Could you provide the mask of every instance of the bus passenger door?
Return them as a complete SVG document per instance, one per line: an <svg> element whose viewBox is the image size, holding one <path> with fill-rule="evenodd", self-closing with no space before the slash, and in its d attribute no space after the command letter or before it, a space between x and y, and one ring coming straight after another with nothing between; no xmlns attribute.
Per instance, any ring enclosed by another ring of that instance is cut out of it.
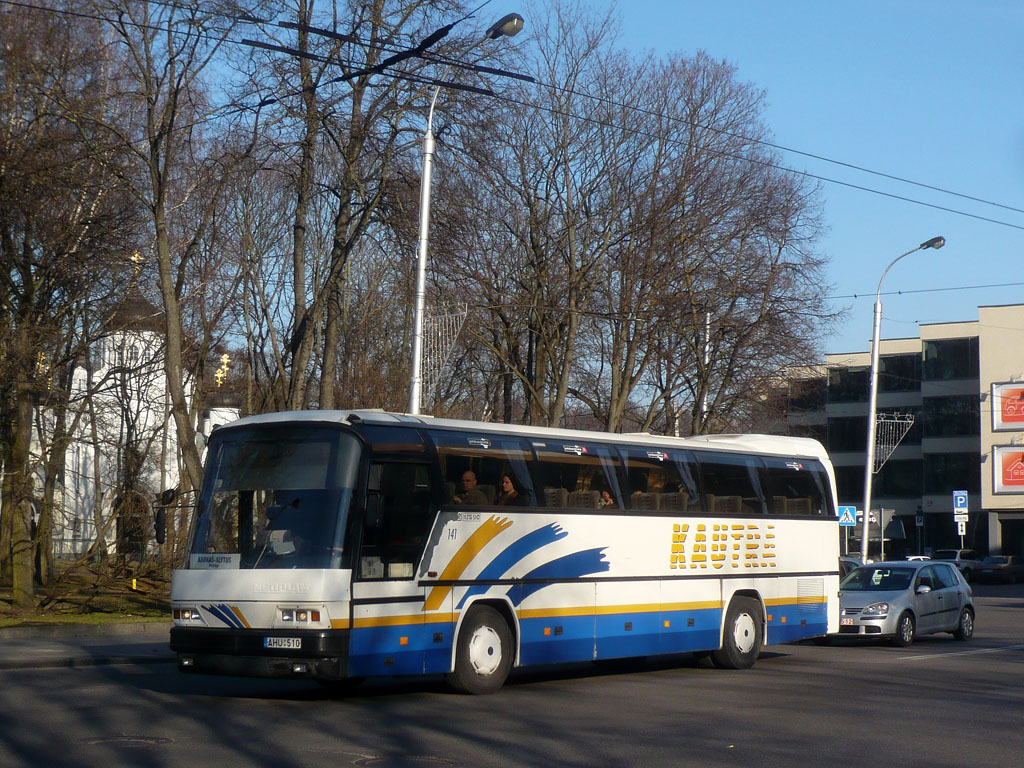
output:
<svg viewBox="0 0 1024 768"><path fill-rule="evenodd" d="M433 636L424 622L424 589L417 584L417 567L436 512L430 480L429 464L415 462L382 461L371 463L363 517L360 549L353 576L349 674L357 675L423 674L426 650L433 644Z"/></svg>

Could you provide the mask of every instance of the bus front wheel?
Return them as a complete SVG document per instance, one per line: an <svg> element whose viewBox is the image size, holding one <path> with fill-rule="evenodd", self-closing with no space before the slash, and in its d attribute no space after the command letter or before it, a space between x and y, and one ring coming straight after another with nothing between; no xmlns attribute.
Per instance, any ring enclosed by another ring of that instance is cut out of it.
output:
<svg viewBox="0 0 1024 768"><path fill-rule="evenodd" d="M507 622L501 614L492 607L482 605L471 608L464 620L457 639L454 671L447 675L447 682L457 691L473 694L489 694L498 690L507 678L513 662L512 633Z"/></svg>
<svg viewBox="0 0 1024 768"><path fill-rule="evenodd" d="M752 667L758 658L763 642L762 634L763 628L759 601L749 597L738 596L733 598L728 608L724 627L722 647L711 653L712 662L720 669L746 669Z"/></svg>

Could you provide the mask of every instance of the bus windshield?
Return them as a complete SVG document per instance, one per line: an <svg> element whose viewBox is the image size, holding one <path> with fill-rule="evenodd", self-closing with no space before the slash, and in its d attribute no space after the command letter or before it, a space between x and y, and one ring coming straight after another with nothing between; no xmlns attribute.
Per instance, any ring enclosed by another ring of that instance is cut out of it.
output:
<svg viewBox="0 0 1024 768"><path fill-rule="evenodd" d="M199 509L193 524L187 568L339 568L351 560L344 546L346 522L358 471L359 442L353 435L336 429L293 425L287 428L271 427L216 431L211 439Z"/></svg>

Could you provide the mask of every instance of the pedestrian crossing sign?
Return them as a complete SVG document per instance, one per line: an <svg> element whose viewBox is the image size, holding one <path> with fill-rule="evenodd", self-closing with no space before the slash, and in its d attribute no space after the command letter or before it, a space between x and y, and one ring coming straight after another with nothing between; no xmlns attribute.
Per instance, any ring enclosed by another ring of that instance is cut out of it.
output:
<svg viewBox="0 0 1024 768"><path fill-rule="evenodd" d="M839 526L856 526L856 509L852 506L842 506L840 509Z"/></svg>

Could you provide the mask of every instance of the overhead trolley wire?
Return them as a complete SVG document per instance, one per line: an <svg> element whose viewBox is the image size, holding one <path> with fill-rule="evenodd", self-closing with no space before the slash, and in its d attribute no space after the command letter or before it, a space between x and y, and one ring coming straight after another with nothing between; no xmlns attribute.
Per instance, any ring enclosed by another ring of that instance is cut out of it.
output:
<svg viewBox="0 0 1024 768"><path fill-rule="evenodd" d="M473 12L436 31L410 51L382 45L378 50L393 53L382 62L324 82L318 85L332 84L365 74L377 74L421 84L435 85L489 96L505 102L587 122L628 131L638 135L653 136L641 129L581 115L496 93L490 89L385 70L409 58L418 58L435 63L473 69L477 72L535 82L540 86L650 116L667 117L652 110L538 81L526 75L478 65L468 65L431 54L425 48L445 36L452 27L469 18L493 0L486 0ZM1024 209L809 152L698 123L697 127L759 145L882 178L1016 213L1024 213ZM910 197L740 154L721 151L716 155L735 158L799 176L1013 229L1024 230L1024 225L1013 223ZM102 16L68 9L53 9L18 0L0 0L0 4L99 21L110 21ZM299 24L221 12L209 14L243 24L274 24L285 29L301 29ZM316 56L282 46L245 39L215 38L221 42L246 45L294 56ZM265 99L254 105L243 105L224 110L223 114L253 111L304 91L300 89L274 98ZM358 37L307 26L306 30L346 42L364 44ZM136 28L171 31L165 27L126 20L121 21ZM181 10L193 9L168 0L149 0L154 4ZM322 63L344 65L321 56ZM226 34L230 28L212 27ZM683 118L667 116L676 123Z"/></svg>

